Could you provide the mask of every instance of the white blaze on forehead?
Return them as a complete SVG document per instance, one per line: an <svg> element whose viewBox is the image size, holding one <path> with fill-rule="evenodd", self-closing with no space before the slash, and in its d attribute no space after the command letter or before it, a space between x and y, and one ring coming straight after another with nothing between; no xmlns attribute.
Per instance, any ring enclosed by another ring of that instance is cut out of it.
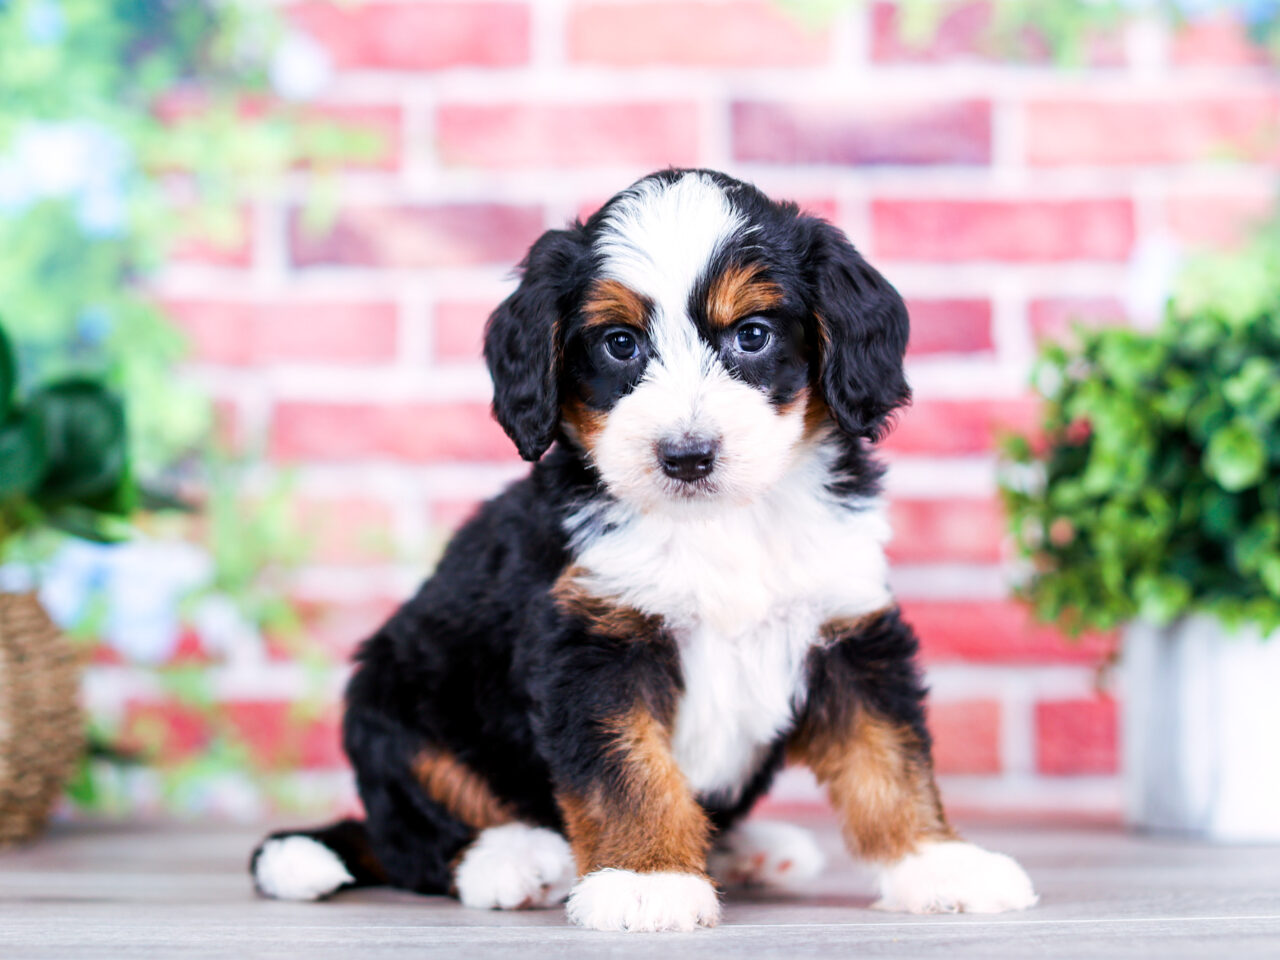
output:
<svg viewBox="0 0 1280 960"><path fill-rule="evenodd" d="M801 438L804 411L799 405L787 415L774 410L765 392L731 376L710 344L701 339L689 313L690 294L715 257L728 243L753 229L709 175L688 172L675 181L647 180L630 189L609 209L596 247L603 277L616 281L648 299L654 305L646 333L654 352L639 383L613 406L591 454L613 494L649 510L688 491L662 474L654 450L661 441L695 435L720 441L715 469L701 490L739 503L748 501L776 481L789 462L789 452Z"/></svg>
<svg viewBox="0 0 1280 960"><path fill-rule="evenodd" d="M674 181L649 179L628 190L610 209L595 249L603 257L602 273L651 300L655 307L650 332L660 360L665 364L677 362L676 353L702 354L697 335L686 314L689 294L717 252L746 222L712 178L702 173L688 173Z"/></svg>

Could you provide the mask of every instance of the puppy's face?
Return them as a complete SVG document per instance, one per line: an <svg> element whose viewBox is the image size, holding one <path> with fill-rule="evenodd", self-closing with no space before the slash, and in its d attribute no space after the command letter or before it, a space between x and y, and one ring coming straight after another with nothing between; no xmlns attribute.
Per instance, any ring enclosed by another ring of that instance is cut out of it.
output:
<svg viewBox="0 0 1280 960"><path fill-rule="evenodd" d="M837 428L855 436L874 436L907 394L901 371L907 319L899 298L831 226L770 201L753 188L716 173L671 171L646 178L613 199L584 225L545 235L529 254L521 288L493 315L485 351L495 379L495 411L526 457L535 458L556 435L566 436L584 451L613 495L644 510L708 501L749 502L771 487L792 463L804 441Z"/></svg>

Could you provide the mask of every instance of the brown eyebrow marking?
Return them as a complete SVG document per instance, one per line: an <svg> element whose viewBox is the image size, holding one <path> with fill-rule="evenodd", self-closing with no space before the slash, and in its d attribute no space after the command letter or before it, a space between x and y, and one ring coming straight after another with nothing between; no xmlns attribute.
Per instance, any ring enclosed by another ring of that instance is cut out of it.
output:
<svg viewBox="0 0 1280 960"><path fill-rule="evenodd" d="M582 306L585 327L591 327L618 324L646 330L652 310L652 302L617 280L606 279L594 281Z"/></svg>
<svg viewBox="0 0 1280 960"><path fill-rule="evenodd" d="M731 266L717 276L710 286L707 301L707 315L710 325L717 329L723 329L748 316L775 308L783 301L783 292L777 284L761 276L764 267L758 263Z"/></svg>

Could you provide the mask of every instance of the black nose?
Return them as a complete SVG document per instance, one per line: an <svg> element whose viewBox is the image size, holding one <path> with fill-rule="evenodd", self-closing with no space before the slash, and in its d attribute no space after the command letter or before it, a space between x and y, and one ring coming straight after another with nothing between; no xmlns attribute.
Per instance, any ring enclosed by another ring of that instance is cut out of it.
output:
<svg viewBox="0 0 1280 960"><path fill-rule="evenodd" d="M718 442L712 439L687 437L676 440L666 440L659 442L657 449L658 457L664 472L674 479L691 482L708 476L713 470L718 450Z"/></svg>

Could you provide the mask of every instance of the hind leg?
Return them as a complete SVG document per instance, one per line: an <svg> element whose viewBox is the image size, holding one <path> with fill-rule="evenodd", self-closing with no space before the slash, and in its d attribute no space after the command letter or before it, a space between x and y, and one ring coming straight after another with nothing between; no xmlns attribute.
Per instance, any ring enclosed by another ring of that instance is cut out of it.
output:
<svg viewBox="0 0 1280 960"><path fill-rule="evenodd" d="M811 831L783 822L760 820L748 820L738 824L717 840L709 856L709 871L724 886L761 886L786 887L811 879L820 872L826 859Z"/></svg>
<svg viewBox="0 0 1280 960"><path fill-rule="evenodd" d="M449 751L433 746L404 747L405 739L382 717L363 718L353 710L347 718L348 749L356 769L374 852L391 884L421 893L452 893L466 906L485 909L514 909L552 905L563 899L574 878L574 863L566 840L556 831L519 822L514 810L495 795L489 785Z"/></svg>
<svg viewBox="0 0 1280 960"><path fill-rule="evenodd" d="M365 810L371 850L389 885L424 894L445 894L451 892L453 860L474 838L477 831L428 794L413 764L418 751L410 744L408 737L385 718L349 708L344 725L345 745L356 774L358 791Z"/></svg>
<svg viewBox="0 0 1280 960"><path fill-rule="evenodd" d="M286 900L315 900L324 898L342 889L386 882L379 866L372 858L364 824L354 820L343 820L329 826L305 831L282 831L269 835L252 854L250 870L257 891L264 896Z"/></svg>

